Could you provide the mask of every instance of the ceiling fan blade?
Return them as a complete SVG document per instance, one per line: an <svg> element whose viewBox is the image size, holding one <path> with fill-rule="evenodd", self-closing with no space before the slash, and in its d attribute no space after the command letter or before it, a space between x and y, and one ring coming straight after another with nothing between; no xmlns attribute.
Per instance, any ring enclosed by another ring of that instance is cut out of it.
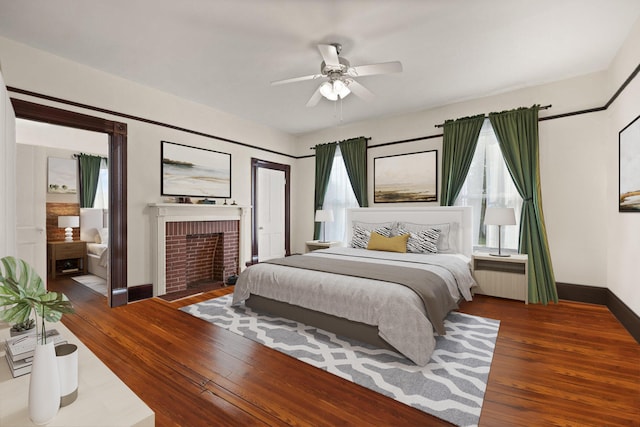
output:
<svg viewBox="0 0 640 427"><path fill-rule="evenodd" d="M322 97L322 95L320 92L320 85L313 94L309 100L306 105L308 107L312 107L318 104L318 103Z"/></svg>
<svg viewBox="0 0 640 427"><path fill-rule="evenodd" d="M356 81L355 80L351 80L348 85L348 87L352 93L359 97L368 101L371 101L375 96L373 93L363 86Z"/></svg>
<svg viewBox="0 0 640 427"><path fill-rule="evenodd" d="M336 46L332 45L322 44L318 44L318 48L321 54L326 65L329 66L339 67L340 63L338 57Z"/></svg>
<svg viewBox="0 0 640 427"><path fill-rule="evenodd" d="M402 64L398 61L393 61L391 62L380 63L358 66L349 68L348 74L355 77L360 77L369 75L386 74L399 72L403 71Z"/></svg>
<svg viewBox="0 0 640 427"><path fill-rule="evenodd" d="M291 83L302 81L310 80L318 78L323 76L320 74L314 74L310 75L293 78L285 79L284 80L272 81L271 84L273 86Z"/></svg>

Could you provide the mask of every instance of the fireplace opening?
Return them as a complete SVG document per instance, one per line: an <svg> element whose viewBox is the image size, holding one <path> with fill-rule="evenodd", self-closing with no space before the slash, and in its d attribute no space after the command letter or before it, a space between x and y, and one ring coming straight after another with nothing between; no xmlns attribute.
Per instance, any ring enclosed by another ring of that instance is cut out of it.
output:
<svg viewBox="0 0 640 427"><path fill-rule="evenodd" d="M239 222L231 220L223 221L188 221L167 223L166 230L166 299L178 298L224 286L225 279L229 276L238 273L239 239Z"/></svg>

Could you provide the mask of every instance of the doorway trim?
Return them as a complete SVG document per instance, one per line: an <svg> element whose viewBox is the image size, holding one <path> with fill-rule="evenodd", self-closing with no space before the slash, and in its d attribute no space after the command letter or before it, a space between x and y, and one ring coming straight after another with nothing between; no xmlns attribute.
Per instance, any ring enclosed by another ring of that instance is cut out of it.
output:
<svg viewBox="0 0 640 427"><path fill-rule="evenodd" d="M248 264L254 264L258 263L258 234L257 213L260 207L258 205L258 188L257 184L258 170L260 168L279 170L285 172L285 256L290 256L290 169L290 165L272 162L255 158L251 158L251 183L252 217L251 255L251 259Z"/></svg>
<svg viewBox="0 0 640 427"><path fill-rule="evenodd" d="M108 163L109 173L109 245L110 279L108 295L108 304L111 308L128 304L127 262L127 124L35 103L15 98L10 98L17 118L31 120L108 134L109 144L109 159Z"/></svg>

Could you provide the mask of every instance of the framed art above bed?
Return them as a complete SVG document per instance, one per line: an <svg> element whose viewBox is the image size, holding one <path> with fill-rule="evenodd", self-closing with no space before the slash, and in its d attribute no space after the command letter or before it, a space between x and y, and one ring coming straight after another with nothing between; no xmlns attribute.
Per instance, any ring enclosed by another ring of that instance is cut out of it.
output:
<svg viewBox="0 0 640 427"><path fill-rule="evenodd" d="M161 152L161 172L162 176L161 187L161 196L177 196L215 198L231 198L231 154L164 141L162 141Z"/></svg>
<svg viewBox="0 0 640 427"><path fill-rule="evenodd" d="M411 202L437 202L437 150L430 151L418 152L374 158L374 203Z"/></svg>

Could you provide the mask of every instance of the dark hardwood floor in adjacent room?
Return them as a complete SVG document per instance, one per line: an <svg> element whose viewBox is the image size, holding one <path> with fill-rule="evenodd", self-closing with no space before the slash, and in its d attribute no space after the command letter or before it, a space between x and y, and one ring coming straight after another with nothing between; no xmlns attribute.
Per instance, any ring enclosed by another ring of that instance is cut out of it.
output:
<svg viewBox="0 0 640 427"><path fill-rule="evenodd" d="M63 322L114 372L155 411L157 426L342 425L443 426L447 423L315 368L179 311L179 307L231 292L231 287L172 302L155 298L112 309L107 307L106 299L67 278L50 283L50 289L62 291L72 300L77 313L63 317ZM474 302L462 304L461 311L502 320L479 426L640 426L640 347L605 307L567 302L548 306L532 305L476 295Z"/></svg>

